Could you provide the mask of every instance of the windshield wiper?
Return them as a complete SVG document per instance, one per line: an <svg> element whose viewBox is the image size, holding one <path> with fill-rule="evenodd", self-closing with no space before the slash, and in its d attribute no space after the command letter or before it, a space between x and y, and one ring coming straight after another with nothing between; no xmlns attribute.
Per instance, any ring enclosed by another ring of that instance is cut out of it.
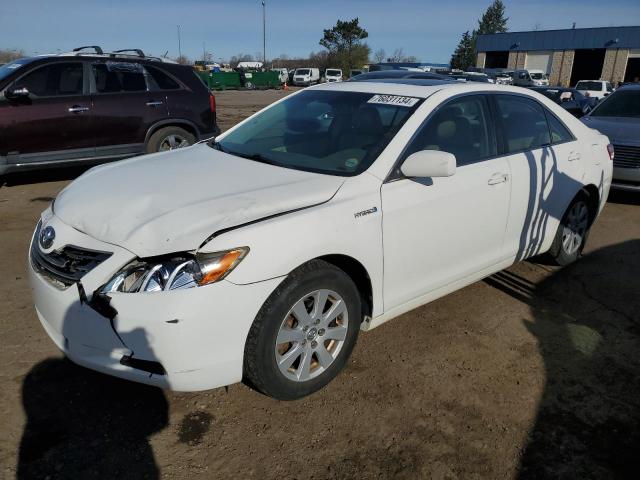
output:
<svg viewBox="0 0 640 480"><path fill-rule="evenodd" d="M237 152L233 152L227 151L227 153L258 162L276 166L282 166L281 164L262 155L258 153L250 154L246 154Z"/></svg>

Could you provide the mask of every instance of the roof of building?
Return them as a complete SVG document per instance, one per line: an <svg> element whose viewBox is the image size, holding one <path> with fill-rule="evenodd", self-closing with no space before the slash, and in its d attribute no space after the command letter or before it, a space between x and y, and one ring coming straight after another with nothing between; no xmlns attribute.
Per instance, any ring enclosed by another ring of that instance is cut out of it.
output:
<svg viewBox="0 0 640 480"><path fill-rule="evenodd" d="M640 26L628 26L624 27L606 27L535 31L513 32L479 35L477 41L477 52L503 51L530 51L587 49L604 48L640 48Z"/></svg>

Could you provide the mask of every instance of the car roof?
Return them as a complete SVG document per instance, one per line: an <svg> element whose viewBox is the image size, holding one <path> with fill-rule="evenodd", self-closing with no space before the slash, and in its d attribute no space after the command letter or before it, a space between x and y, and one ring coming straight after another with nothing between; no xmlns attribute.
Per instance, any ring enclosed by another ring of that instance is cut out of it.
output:
<svg viewBox="0 0 640 480"><path fill-rule="evenodd" d="M397 78L399 79L383 79L367 81L325 83L310 87L304 90L329 90L405 96L410 96L420 98L426 98L443 89L450 91L452 95L469 92L486 92L523 94L536 97L540 94L525 88L505 85L499 85L488 83L429 80Z"/></svg>

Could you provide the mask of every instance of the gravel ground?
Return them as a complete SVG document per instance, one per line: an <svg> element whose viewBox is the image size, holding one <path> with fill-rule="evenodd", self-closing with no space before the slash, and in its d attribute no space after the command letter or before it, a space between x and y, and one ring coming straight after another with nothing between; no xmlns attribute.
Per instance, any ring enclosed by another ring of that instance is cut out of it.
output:
<svg viewBox="0 0 640 480"><path fill-rule="evenodd" d="M63 359L39 325L33 309L25 269L28 242L38 214L81 169L66 169L10 177L0 189L0 272L0 332L2 336L0 354L0 478L254 478L357 479L380 478L487 479L508 478L637 478L640 456L640 196L613 195L592 232L583 260L562 270L536 262L524 262L361 335L348 367L328 387L307 399L280 403L241 385L195 394L173 393L111 378L76 366ZM286 93L281 91L229 92L217 94L220 124L224 129Z"/></svg>

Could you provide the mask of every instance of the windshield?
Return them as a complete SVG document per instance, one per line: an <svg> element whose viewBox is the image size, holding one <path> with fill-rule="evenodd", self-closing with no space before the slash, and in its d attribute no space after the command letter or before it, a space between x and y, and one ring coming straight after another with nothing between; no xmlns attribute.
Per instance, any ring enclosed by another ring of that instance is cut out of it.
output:
<svg viewBox="0 0 640 480"><path fill-rule="evenodd" d="M342 74L341 70L335 70L330 69L326 70L326 75L329 76L339 76Z"/></svg>
<svg viewBox="0 0 640 480"><path fill-rule="evenodd" d="M294 73L297 75L308 75L309 73L309 69L299 69Z"/></svg>
<svg viewBox="0 0 640 480"><path fill-rule="evenodd" d="M316 90L301 92L265 110L231 132L215 144L220 150L235 155L288 168L344 176L356 175L367 169L375 160L422 101L418 98L367 93Z"/></svg>
<svg viewBox="0 0 640 480"><path fill-rule="evenodd" d="M640 89L633 89L627 90L621 89L611 94L601 103L597 106L590 116L597 117L629 117L640 118Z"/></svg>
<svg viewBox="0 0 640 480"><path fill-rule="evenodd" d="M17 70L30 63L35 59L32 58L24 58L16 60L11 62L4 65L0 66L0 82L6 78Z"/></svg>
<svg viewBox="0 0 640 480"><path fill-rule="evenodd" d="M535 80L540 80L545 79L547 78L546 74L538 72L533 72L531 73L530 74L531 78Z"/></svg>
<svg viewBox="0 0 640 480"><path fill-rule="evenodd" d="M602 89L602 84L601 82L589 81L581 81L576 84L576 89L580 90L601 91Z"/></svg>

